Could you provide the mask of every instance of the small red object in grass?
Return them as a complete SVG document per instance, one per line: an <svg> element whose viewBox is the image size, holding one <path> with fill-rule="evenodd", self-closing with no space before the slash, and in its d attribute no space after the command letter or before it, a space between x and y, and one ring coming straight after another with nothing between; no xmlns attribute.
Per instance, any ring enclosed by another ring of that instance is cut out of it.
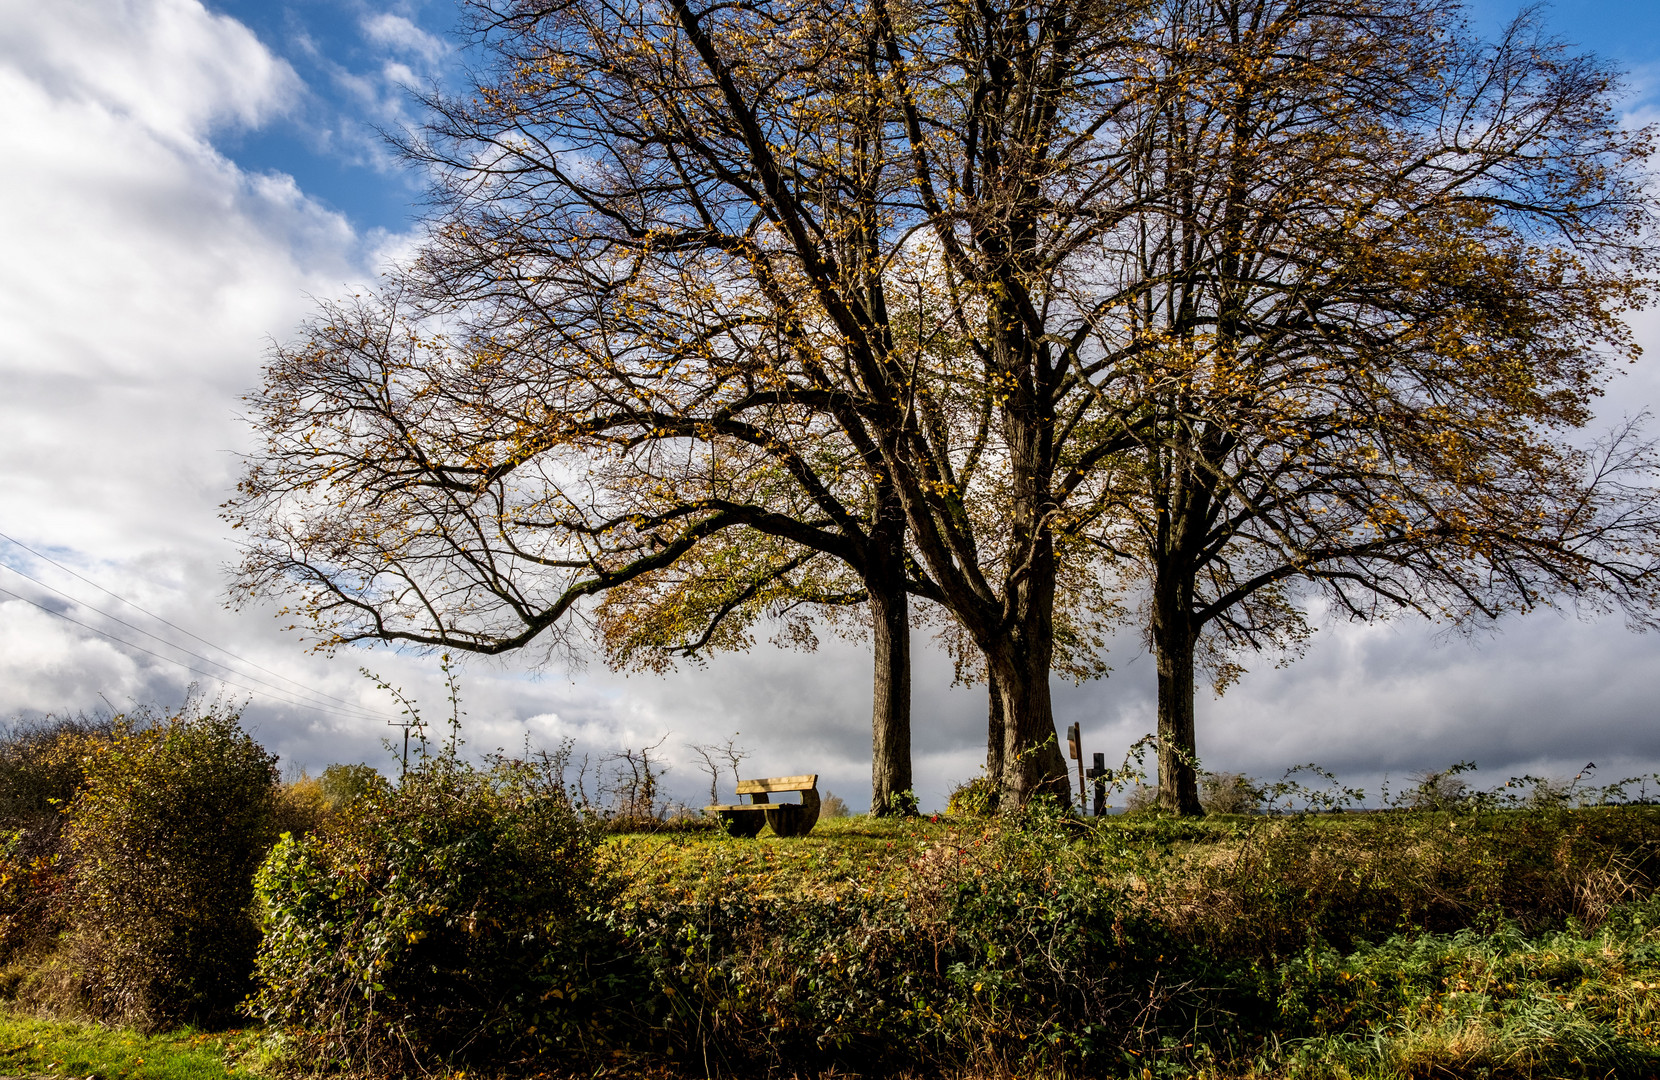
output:
<svg viewBox="0 0 1660 1080"><path fill-rule="evenodd" d="M931 820L934 824L939 822L939 814L935 814L931 816Z"/></svg>

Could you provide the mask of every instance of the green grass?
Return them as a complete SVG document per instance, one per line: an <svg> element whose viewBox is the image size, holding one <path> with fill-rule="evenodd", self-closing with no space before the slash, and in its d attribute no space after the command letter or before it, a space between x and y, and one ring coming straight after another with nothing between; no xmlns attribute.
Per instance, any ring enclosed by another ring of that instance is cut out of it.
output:
<svg viewBox="0 0 1660 1080"><path fill-rule="evenodd" d="M236 1031L209 1033L187 1029L153 1036L93 1024L43 1020L0 1010L0 1072L10 1075L75 1077L110 1080L252 1080L256 1075L248 1066L259 1060L264 1040L258 1032Z"/></svg>
<svg viewBox="0 0 1660 1080"><path fill-rule="evenodd" d="M1453 931L1499 913L1541 930L1571 913L1595 923L1611 904L1644 896L1660 876L1660 806L1535 812L1342 814L1289 818L1216 816L1196 821L1142 814L1064 824L1069 841L1053 853L1108 889L1128 890L1188 929L1236 939L1240 933L1269 935L1262 947L1278 950L1283 936L1315 916L1338 945L1416 930ZM610 864L626 884L628 899L647 904L745 897L756 901L901 896L917 888L917 872L948 863L979 866L1009 857L998 840L1008 823L961 817L878 819L862 816L823 820L808 837L735 839L715 831L616 835L606 841ZM1264 922L1270 907L1284 919Z"/></svg>
<svg viewBox="0 0 1660 1080"><path fill-rule="evenodd" d="M932 850L981 844L1005 825L1000 820L940 815L905 818L878 818L867 815L820 819L810 836L780 839L767 830L756 838L732 838L716 830L617 834L606 841L613 868L623 874L635 899L698 901L741 889L754 899L821 898L905 892L911 885L917 859ZM1089 819L1077 823L1076 839L1161 858L1236 840L1242 832L1269 823L1269 819L1218 815L1199 821L1144 815ZM1317 820L1316 828L1342 830L1346 826L1340 817Z"/></svg>
<svg viewBox="0 0 1660 1080"><path fill-rule="evenodd" d="M931 845L962 841L985 832L987 824L966 819L881 819L863 815L821 820L809 837L777 838L768 831L753 839L732 838L716 831L656 834L623 834L607 842L614 867L623 873L630 895L637 900L701 900L741 890L760 900L812 896L828 899L870 891L904 890L912 861Z"/></svg>
<svg viewBox="0 0 1660 1080"><path fill-rule="evenodd" d="M1660 937L1651 926L1654 904L1631 910L1594 935L1566 931L1527 939L1506 926L1491 932L1397 938L1343 957L1311 950L1280 1003L1288 1018L1319 1033L1287 1048L1284 1070L1293 1077L1349 1077L1382 1080L1428 1076L1469 1077L1651 1077L1660 1071Z"/></svg>

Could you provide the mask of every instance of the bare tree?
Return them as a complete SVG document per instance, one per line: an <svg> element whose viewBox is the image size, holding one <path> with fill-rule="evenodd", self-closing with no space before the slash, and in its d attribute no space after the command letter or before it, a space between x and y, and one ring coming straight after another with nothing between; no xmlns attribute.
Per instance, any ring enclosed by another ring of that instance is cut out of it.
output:
<svg viewBox="0 0 1660 1080"><path fill-rule="evenodd" d="M1167 745L1191 758L1192 664L1209 626L1247 643L1297 630L1292 579L1344 591L1391 557L1409 569L1354 589L1412 607L1442 596L1505 604L1494 544L1541 553L1510 596L1573 578L1537 538L1584 556L1569 519L1495 513L1502 489L1573 472L1537 464L1549 431L1583 421L1601 344L1623 345L1617 307L1637 300L1648 263L1632 233L1649 210L1632 186L1644 145L1605 124L1608 81L1518 39L1484 53L1418 0L1065 1L1008 9L848 0L770 0L738 6L677 0L471 0L477 83L465 97L430 96L428 131L404 149L435 174L433 231L400 283L377 303L333 309L275 359L254 410L266 440L230 513L255 535L241 581L250 591L299 592L301 612L340 641L381 638L494 653L558 639L588 596L655 588L687 558L709 561L744 530L771 538L757 560L802 572L823 555L859 580L875 641L875 793L909 787L909 596L946 610L989 681L988 759L1009 808L1070 791L1049 701L1059 630L1088 642L1095 607L1069 602L1103 566L1137 566L1148 585ZM685 566L692 610L707 628L759 601L768 578ZM1398 526L1396 464L1431 508ZM1191 809L1194 778L1171 761L1172 801ZM1195 582L1213 571L1233 582L1199 605ZM1439 421L1451 401L1498 422ZM1469 482L1508 462L1532 469L1482 486ZM1622 516L1607 487L1597 531Z"/></svg>
<svg viewBox="0 0 1660 1080"><path fill-rule="evenodd" d="M750 757L750 751L738 745L736 739L740 733L735 732L715 749L732 773L735 785L740 782L739 767L742 761Z"/></svg>
<svg viewBox="0 0 1660 1080"><path fill-rule="evenodd" d="M669 767L659 759L655 763L652 757L669 737L665 734L657 742L637 749L625 747L602 758L601 766L608 764L613 767L608 789L615 812L624 819L642 821L654 820L658 813L657 793L660 780Z"/></svg>
<svg viewBox="0 0 1660 1080"><path fill-rule="evenodd" d="M699 744L686 744L687 748L697 755L701 763L701 768L710 775L710 784L709 805L715 805L720 803L718 788L719 774L719 764L714 756L716 748Z"/></svg>
<svg viewBox="0 0 1660 1080"><path fill-rule="evenodd" d="M1153 91L1138 102L1145 141L1135 180L1148 197L1120 229L1122 293L1096 313L1097 353L1078 368L1107 398L1129 371L1139 388L1111 405L1140 417L1141 461L1101 542L1146 589L1148 627L1158 662L1161 803L1196 814L1194 667L1208 658L1219 688L1238 675L1237 649L1298 646L1307 634L1298 589L1315 588L1339 615L1368 620L1407 610L1455 624L1563 599L1652 619L1659 517L1651 452L1630 423L1593 445L1579 435L1615 359L1637 354L1621 315L1641 302L1657 265L1649 245L1656 206L1644 166L1650 133L1621 131L1614 113L1615 78L1601 65L1545 38L1527 14L1490 45L1466 37L1455 11L1413 0L1200 0L1169 5L1146 54Z"/></svg>

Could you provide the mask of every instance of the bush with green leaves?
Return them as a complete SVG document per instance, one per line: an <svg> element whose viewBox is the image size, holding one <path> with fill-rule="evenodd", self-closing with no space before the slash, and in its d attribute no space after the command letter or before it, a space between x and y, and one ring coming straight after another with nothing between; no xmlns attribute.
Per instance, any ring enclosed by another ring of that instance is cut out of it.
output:
<svg viewBox="0 0 1660 1080"><path fill-rule="evenodd" d="M85 782L85 760L95 747L112 739L117 730L146 722L148 718L91 718L84 716L52 716L16 723L0 737L0 962L10 962L19 955L36 956L50 950L65 924L71 864L64 833L65 812Z"/></svg>
<svg viewBox="0 0 1660 1080"><path fill-rule="evenodd" d="M397 787L370 785L324 829L304 837L286 837L274 849L257 877L266 933L258 961L259 989L246 1008L254 1016L289 1029L303 1058L314 1065L390 1073L440 1064L583 1056L607 1040L610 996L624 984L617 950L590 914L608 899L592 827L574 809L563 790L530 764L499 759L483 769L446 754L414 764Z"/></svg>
<svg viewBox="0 0 1660 1080"><path fill-rule="evenodd" d="M387 789L387 781L378 771L368 764L337 764L326 766L318 781L321 791L334 811L344 810L360 799Z"/></svg>
<svg viewBox="0 0 1660 1080"><path fill-rule="evenodd" d="M83 762L86 781L69 808L69 845L76 864L69 920L73 962L83 979L86 1003L99 1015L151 1030L188 1020L211 1021L228 1017L246 991L260 934L253 910L253 876L272 842L277 776L275 759L241 729L237 712L216 705L201 711L194 700L179 713L143 727L119 726L109 740L94 742Z"/></svg>
<svg viewBox="0 0 1660 1080"><path fill-rule="evenodd" d="M1584 944L1586 931L1614 926L1660 882L1660 809L1641 806L1552 811L1265 816L1201 820L1150 815L1085 822L1047 803L1024 814L919 827L912 852L891 872L799 882L813 860L749 842L716 841L697 883L650 876L608 917L651 976L634 999L636 1047L740 1076L839 1070L955 1075L1193 1076L1280 1075L1354 1077L1429 1075L1413 1062L1479 1061L1495 1075L1546 1077L1597 1039L1619 1037L1583 1060L1607 1065L1660 1062L1660 929L1601 934L1602 945ZM1496 993L1473 976L1443 982L1440 967L1412 968L1410 994L1359 1000L1361 972L1394 964L1403 940L1461 952L1468 969L1528 953L1543 965L1574 941L1586 956L1605 948L1599 986L1571 986L1580 1004L1552 1006L1548 1036L1521 990L1499 983L1505 1000L1480 1014L1484 1050L1461 1043L1450 1009L1480 1006L1461 984ZM1507 1053L1535 1062L1527 1069L1503 1073L1494 1062ZM908 842L898 826L869 824L859 829L892 829L882 851ZM1602 1000L1591 1028L1572 1017Z"/></svg>
<svg viewBox="0 0 1660 1080"><path fill-rule="evenodd" d="M979 776L957 785L948 795L946 813L956 816L984 817L996 812L998 800L998 786L990 777Z"/></svg>
<svg viewBox="0 0 1660 1080"><path fill-rule="evenodd" d="M1648 1077L1660 1072L1660 1044L1655 1035L1660 1016L1660 935L1660 899L1617 906L1594 933L1577 926L1530 936L1506 921L1484 931L1401 935L1342 954L1318 942L1281 964L1277 972L1277 1024L1284 1035L1284 1074L1293 1077L1532 1077Z"/></svg>
<svg viewBox="0 0 1660 1080"><path fill-rule="evenodd" d="M1103 880L1108 854L1064 808L1044 803L1029 813L1000 818L951 843L923 848L894 887L777 899L767 883L724 882L704 895L620 908L611 917L651 974L650 994L639 995L641 1046L735 1075L783 1075L847 1069L876 1074L1102 1075L1100 1066L1126 1062L1125 1048L1157 1050L1164 1035L1217 1026L1219 1017L1259 1007L1251 981L1234 970L1218 976L1216 960L1204 950L1184 950L1153 922L1136 917L1121 883Z"/></svg>

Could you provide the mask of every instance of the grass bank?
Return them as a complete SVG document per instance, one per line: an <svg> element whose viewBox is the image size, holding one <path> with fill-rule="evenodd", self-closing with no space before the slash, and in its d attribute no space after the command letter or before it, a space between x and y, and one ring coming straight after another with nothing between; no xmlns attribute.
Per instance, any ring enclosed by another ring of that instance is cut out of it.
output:
<svg viewBox="0 0 1660 1080"><path fill-rule="evenodd" d="M968 819L826 821L810 838L735 840L711 833L613 837L605 851L624 888L611 917L648 967L658 1006L642 1020L660 1034L658 1053L714 1071L763 1074L789 1068L1120 1077L1646 1077L1660 1073L1660 906L1655 901L1660 812L1650 806L1228 818L991 821Z"/></svg>
<svg viewBox="0 0 1660 1080"><path fill-rule="evenodd" d="M0 1073L113 1078L262 1075L553 1077L1009 1077L1369 1080L1660 1077L1660 807L1552 807L1176 819L1141 815L1086 822L1043 807L1020 818L827 819L807 838L737 840L708 829L629 834L601 829L513 762L483 770L443 760L277 846L257 878L263 937L251 1008L291 1055L277 1062L264 1041L242 1032L157 1035L26 1019L21 1006L75 1012L73 986L76 941L72 930L41 940L42 953L19 951L5 983L20 1008L0 1021ZM60 889L63 920L74 927L74 890Z"/></svg>
<svg viewBox="0 0 1660 1080"><path fill-rule="evenodd" d="M259 1066L267 1063L264 1041L256 1034L242 1031L201 1032L190 1028L159 1035L142 1035L130 1030L77 1022L45 1020L0 1009L0 1073L18 1076L54 1076L88 1078L92 1080L257 1080Z"/></svg>

